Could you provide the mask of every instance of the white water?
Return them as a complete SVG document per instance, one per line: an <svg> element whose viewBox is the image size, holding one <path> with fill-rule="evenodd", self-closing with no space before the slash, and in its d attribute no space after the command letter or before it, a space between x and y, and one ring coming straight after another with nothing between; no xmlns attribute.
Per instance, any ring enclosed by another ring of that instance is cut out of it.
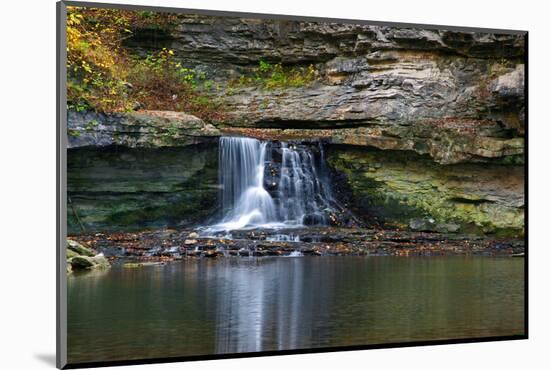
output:
<svg viewBox="0 0 550 370"><path fill-rule="evenodd" d="M300 242L300 237L299 235L287 234L277 234L269 236L266 237L266 241L270 241L281 242L279 241L286 242Z"/></svg>
<svg viewBox="0 0 550 370"><path fill-rule="evenodd" d="M260 228L276 229L281 228L303 227L306 220L308 224L326 224L325 211L329 209L329 198L328 187L321 180L317 173L313 154L309 151L282 143L282 159L276 200L264 187L264 171L269 156L267 155L268 143L249 138L223 137L220 139L219 160L219 183L221 187L220 202L222 216L219 222L207 228L206 232L213 232Z"/></svg>
<svg viewBox="0 0 550 370"><path fill-rule="evenodd" d="M323 183L317 172L313 155L311 151L303 150L299 150L282 142L282 157L281 176L278 187L279 191L278 197L280 201L279 206L280 215L286 222L294 225L303 226L306 217L309 217L309 223L319 224L323 225L326 224L325 213L329 208L329 201L328 186Z"/></svg>

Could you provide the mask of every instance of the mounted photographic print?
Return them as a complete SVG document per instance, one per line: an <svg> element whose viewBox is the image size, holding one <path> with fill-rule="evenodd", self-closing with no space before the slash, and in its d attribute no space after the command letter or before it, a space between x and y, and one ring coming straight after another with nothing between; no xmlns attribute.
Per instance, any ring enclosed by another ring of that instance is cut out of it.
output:
<svg viewBox="0 0 550 370"><path fill-rule="evenodd" d="M67 368L347 350L527 338L526 224L527 32L180 9L61 1L58 6L58 367Z"/></svg>

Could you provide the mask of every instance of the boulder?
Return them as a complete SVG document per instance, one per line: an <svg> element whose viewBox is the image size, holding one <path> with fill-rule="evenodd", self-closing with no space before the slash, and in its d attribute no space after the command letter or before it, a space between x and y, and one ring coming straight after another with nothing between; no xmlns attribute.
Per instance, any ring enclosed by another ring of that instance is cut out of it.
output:
<svg viewBox="0 0 550 370"><path fill-rule="evenodd" d="M74 251L70 249L67 249L66 252L66 258L69 259L73 258L74 257L80 255Z"/></svg>
<svg viewBox="0 0 550 370"><path fill-rule="evenodd" d="M73 257L70 261L71 265L74 270L85 270L94 268L95 264L91 257L81 255Z"/></svg>
<svg viewBox="0 0 550 370"><path fill-rule="evenodd" d="M93 257L85 256L81 255L73 257L68 261L73 270L85 270L102 269L109 268L110 264L108 260L101 254Z"/></svg>
<svg viewBox="0 0 550 370"><path fill-rule="evenodd" d="M67 249L79 255L92 257L96 255L95 251L87 247L86 247L79 243L75 241L68 239L67 242ZM69 258L69 253L67 255Z"/></svg>
<svg viewBox="0 0 550 370"><path fill-rule="evenodd" d="M460 225L453 223L441 223L443 224L438 224L436 225L436 229L438 232L445 233L455 233L459 231L460 229Z"/></svg>
<svg viewBox="0 0 550 370"><path fill-rule="evenodd" d="M106 257L102 254L101 254L91 258L91 259L94 264L94 268L108 268L111 266L110 263Z"/></svg>
<svg viewBox="0 0 550 370"><path fill-rule="evenodd" d="M419 218L415 219L411 219L409 223L409 226L411 230L418 231L435 231L436 229L436 224L434 219L430 218L423 218L417 219Z"/></svg>

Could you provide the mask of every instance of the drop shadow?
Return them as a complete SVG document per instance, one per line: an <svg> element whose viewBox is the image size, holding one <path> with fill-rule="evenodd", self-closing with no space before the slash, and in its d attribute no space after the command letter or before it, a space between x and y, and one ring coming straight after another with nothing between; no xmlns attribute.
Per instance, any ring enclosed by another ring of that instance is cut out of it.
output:
<svg viewBox="0 0 550 370"><path fill-rule="evenodd" d="M42 353L40 354L34 354L34 357L39 360L45 364L50 365L48 366L56 367L56 356L55 354L47 353Z"/></svg>

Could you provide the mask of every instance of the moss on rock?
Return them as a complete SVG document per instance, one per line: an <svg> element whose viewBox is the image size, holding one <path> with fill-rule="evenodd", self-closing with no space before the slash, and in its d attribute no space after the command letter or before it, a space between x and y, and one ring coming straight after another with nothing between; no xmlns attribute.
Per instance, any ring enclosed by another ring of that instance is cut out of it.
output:
<svg viewBox="0 0 550 370"><path fill-rule="evenodd" d="M217 146L212 144L201 144L183 148L135 149L114 147L87 149L83 148L69 150L68 157L68 221L70 233L116 230L126 230L153 227L161 227L183 225L203 221L215 210L218 190L217 185Z"/></svg>
<svg viewBox="0 0 550 370"><path fill-rule="evenodd" d="M523 198L523 168L518 166L493 165L485 164L438 165L428 158L411 152L385 152L359 148L332 147L328 156L329 164L347 177L358 212L379 217L384 220L407 226L411 218L420 217L429 217L441 224L459 224L461 232L475 232L509 234L522 234L524 225Z"/></svg>

